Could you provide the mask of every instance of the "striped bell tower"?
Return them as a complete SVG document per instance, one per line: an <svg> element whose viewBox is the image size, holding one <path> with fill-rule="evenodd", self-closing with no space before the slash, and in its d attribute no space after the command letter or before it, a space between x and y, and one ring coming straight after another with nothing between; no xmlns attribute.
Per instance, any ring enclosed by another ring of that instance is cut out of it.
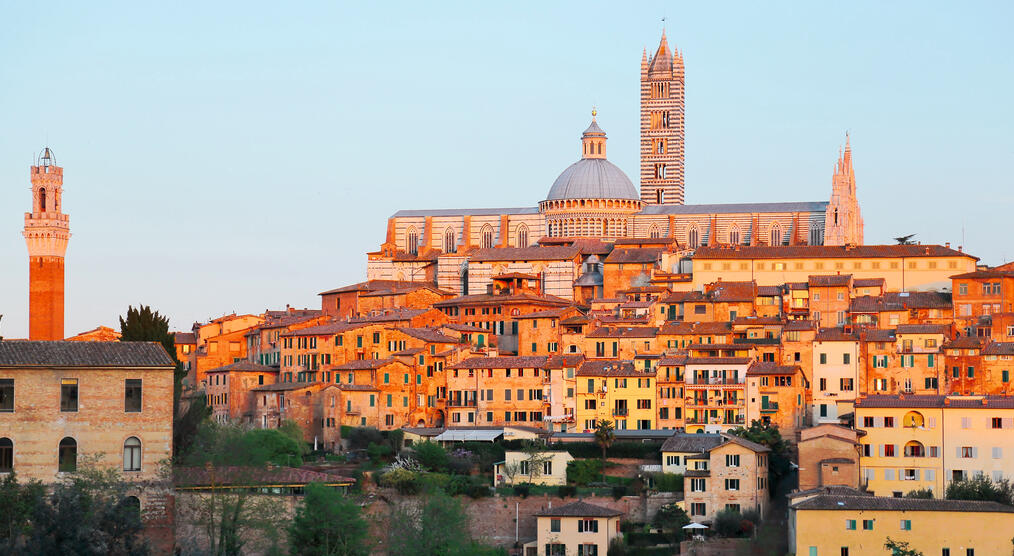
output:
<svg viewBox="0 0 1014 556"><path fill-rule="evenodd" d="M682 54L670 50L664 30L656 53L649 60L646 49L642 54L641 71L641 140L640 195L643 202L649 204L684 204L684 63Z"/></svg>
<svg viewBox="0 0 1014 556"><path fill-rule="evenodd" d="M30 171L32 190L32 211L25 214L24 234L29 254L30 272L29 335L30 340L62 340L64 336L64 257L70 236L68 215L62 213L62 193L63 169L56 165L52 151L47 146Z"/></svg>

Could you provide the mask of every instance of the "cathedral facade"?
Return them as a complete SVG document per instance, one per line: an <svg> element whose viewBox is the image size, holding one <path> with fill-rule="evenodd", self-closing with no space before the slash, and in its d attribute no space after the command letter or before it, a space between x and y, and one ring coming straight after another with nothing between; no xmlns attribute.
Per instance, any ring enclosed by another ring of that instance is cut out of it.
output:
<svg viewBox="0 0 1014 556"><path fill-rule="evenodd" d="M379 279L433 282L445 290L461 294L477 293L486 286L470 286L466 275L474 260L505 257L528 262L547 255L539 246L566 246L589 240L610 243L640 239L669 240L675 249L690 255L697 247L728 245L831 245L862 244L863 234L849 142L836 164L829 201L686 205L684 201L684 61L681 52L671 51L664 33L654 56L642 55L640 82L640 184L637 188L621 169L607 160L607 135L598 125L595 112L581 139L581 158L556 177L545 198L536 205L515 208L402 210L389 217L385 241L379 250L368 254L368 279ZM490 250L511 247L494 256Z"/></svg>

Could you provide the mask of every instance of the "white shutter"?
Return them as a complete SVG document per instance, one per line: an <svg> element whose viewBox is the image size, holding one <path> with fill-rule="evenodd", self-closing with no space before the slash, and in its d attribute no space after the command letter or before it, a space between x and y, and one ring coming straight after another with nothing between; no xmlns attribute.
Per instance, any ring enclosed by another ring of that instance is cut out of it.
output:
<svg viewBox="0 0 1014 556"><path fill-rule="evenodd" d="M884 470L885 480L893 481L894 480L895 470L893 469L886 469Z"/></svg>
<svg viewBox="0 0 1014 556"><path fill-rule="evenodd" d="M1004 429L1013 428L1014 428L1014 418L1003 418L1002 423Z"/></svg>
<svg viewBox="0 0 1014 556"><path fill-rule="evenodd" d="M1002 447L993 447L992 450L992 458L995 459L1002 459Z"/></svg>
<svg viewBox="0 0 1014 556"><path fill-rule="evenodd" d="M935 428L936 426L936 421L935 417L931 417L928 419L929 427L930 428Z"/></svg>
<svg viewBox="0 0 1014 556"><path fill-rule="evenodd" d="M874 427L883 427L884 425L884 421L883 417L875 417L874 420Z"/></svg>
<svg viewBox="0 0 1014 556"><path fill-rule="evenodd" d="M926 472L925 477L927 481L934 481L935 479L935 470L933 469L926 469Z"/></svg>
<svg viewBox="0 0 1014 556"><path fill-rule="evenodd" d="M977 447L972 447L972 456L973 458L977 458L978 456Z"/></svg>
<svg viewBox="0 0 1014 556"><path fill-rule="evenodd" d="M879 443L878 448L878 456L880 457L884 457L885 453L884 445Z"/></svg>
<svg viewBox="0 0 1014 556"><path fill-rule="evenodd" d="M920 479L920 476L921 474L919 469L915 469L914 479L917 481L921 480Z"/></svg>
<svg viewBox="0 0 1014 556"><path fill-rule="evenodd" d="M993 476L993 481L998 482L1002 480L1003 478L1003 472L999 470L994 470L992 474Z"/></svg>
<svg viewBox="0 0 1014 556"><path fill-rule="evenodd" d="M894 443L893 448L894 457L899 457L902 455L899 451L899 445L895 444Z"/></svg>
<svg viewBox="0 0 1014 556"><path fill-rule="evenodd" d="M958 447L956 447L956 456L957 458L961 458L962 456L962 451L960 446Z"/></svg>

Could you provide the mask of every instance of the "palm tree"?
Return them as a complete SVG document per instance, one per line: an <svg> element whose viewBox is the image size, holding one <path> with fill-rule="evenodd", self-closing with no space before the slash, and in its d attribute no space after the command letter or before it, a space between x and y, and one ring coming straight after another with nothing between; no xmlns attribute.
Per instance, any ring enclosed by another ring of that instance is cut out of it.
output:
<svg viewBox="0 0 1014 556"><path fill-rule="evenodd" d="M594 434L595 442L602 448L602 479L604 483L604 475L607 449L611 446L615 438L613 423L607 419L602 419L597 425Z"/></svg>

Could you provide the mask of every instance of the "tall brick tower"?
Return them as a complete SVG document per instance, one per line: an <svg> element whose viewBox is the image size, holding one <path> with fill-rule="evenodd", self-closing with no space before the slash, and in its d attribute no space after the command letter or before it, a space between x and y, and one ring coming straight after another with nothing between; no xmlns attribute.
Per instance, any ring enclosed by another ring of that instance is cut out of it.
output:
<svg viewBox="0 0 1014 556"><path fill-rule="evenodd" d="M30 340L62 340L64 336L64 258L69 238L69 216L61 212L63 169L56 165L52 151L46 147L37 162L30 170L32 189L32 212L25 214L25 225L23 234L28 248L30 265L29 336Z"/></svg>
<svg viewBox="0 0 1014 556"><path fill-rule="evenodd" d="M864 226L856 193L856 184L849 138L846 134L846 142L844 152L840 152L832 179L832 192L829 204L826 210L824 232L824 245L862 245L864 240Z"/></svg>
<svg viewBox="0 0 1014 556"><path fill-rule="evenodd" d="M641 66L641 142L640 195L643 202L651 204L684 204L684 60L679 52L670 52L664 30L655 55L649 60L646 50L643 52Z"/></svg>

